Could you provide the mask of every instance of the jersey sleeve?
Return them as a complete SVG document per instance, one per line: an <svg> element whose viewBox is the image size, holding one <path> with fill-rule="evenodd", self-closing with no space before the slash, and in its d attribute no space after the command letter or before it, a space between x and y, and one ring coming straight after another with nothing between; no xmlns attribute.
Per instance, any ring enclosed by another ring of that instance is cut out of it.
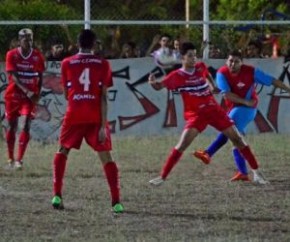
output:
<svg viewBox="0 0 290 242"><path fill-rule="evenodd" d="M112 70L111 69L110 63L106 60L104 60L103 63L103 83L107 88L108 86L108 88L113 86Z"/></svg>
<svg viewBox="0 0 290 242"><path fill-rule="evenodd" d="M5 60L6 64L6 72L15 71L16 71L16 69L15 65L13 61L13 53L10 51L8 51L6 55L6 62Z"/></svg>
<svg viewBox="0 0 290 242"><path fill-rule="evenodd" d="M172 72L170 73L161 81L164 86L169 90L173 90L176 89L176 83L175 81L176 77L175 72Z"/></svg>
<svg viewBox="0 0 290 242"><path fill-rule="evenodd" d="M231 90L231 89L225 76L222 72L217 72L216 76L216 80L217 86L221 91L221 93L223 93L230 92Z"/></svg>
<svg viewBox="0 0 290 242"><path fill-rule="evenodd" d="M199 65L202 70L202 74L205 79L209 74L208 68L207 67L205 63L204 62L200 62Z"/></svg>
<svg viewBox="0 0 290 242"><path fill-rule="evenodd" d="M254 73L254 78L255 82L260 84L268 86L272 85L272 83L275 79L275 78L268 74L267 74L258 68L255 68Z"/></svg>

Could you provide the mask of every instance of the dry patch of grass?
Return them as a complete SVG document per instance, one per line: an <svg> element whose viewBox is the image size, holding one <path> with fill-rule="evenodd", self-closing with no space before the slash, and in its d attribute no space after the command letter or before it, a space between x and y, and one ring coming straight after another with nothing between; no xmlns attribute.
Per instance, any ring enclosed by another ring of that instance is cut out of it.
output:
<svg viewBox="0 0 290 242"><path fill-rule="evenodd" d="M290 194L289 137L281 135L269 134L247 137L255 152L271 184L266 186L258 186L251 183L231 183L227 181L235 171L231 155L231 146L227 145L216 155L212 163L207 166L192 158L188 150L165 183L159 187L151 187L147 181L159 174L160 169L171 147L177 142L178 136L138 138L114 138L114 155L119 165L121 177L122 197L126 212L120 216L114 218L110 211L110 199L108 189L101 166L96 155L84 144L82 151L72 151L70 155L66 175L64 191L65 211L56 211L51 208L50 202L52 194L52 167L51 163L57 144L44 146L33 142L29 145L24 171L10 171L0 168L1 181L0 186L0 218L1 241L193 241L290 241ZM200 136L191 148L205 147L214 137ZM5 163L5 156L1 155L2 168ZM6 153L2 142L1 147L2 154Z"/></svg>

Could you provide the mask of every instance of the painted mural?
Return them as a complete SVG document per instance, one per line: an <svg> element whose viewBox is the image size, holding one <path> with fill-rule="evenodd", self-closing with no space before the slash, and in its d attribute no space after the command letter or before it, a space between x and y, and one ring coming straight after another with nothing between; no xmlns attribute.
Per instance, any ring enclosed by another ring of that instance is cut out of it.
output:
<svg viewBox="0 0 290 242"><path fill-rule="evenodd" d="M148 76L150 72L155 73L156 77L160 79L166 74L162 69L156 66L151 58L137 58L139 59L112 60L110 61L113 72L113 77L114 85L108 90L109 110L108 117L112 133L116 135L132 135L136 136L149 135L164 135L179 132L183 129L182 103L179 94L165 90L157 92L150 87L147 82ZM60 81L60 62L48 62L46 68L41 94L41 98L37 107L37 112L36 117L32 124L31 131L32 138L44 142L51 142L57 140L62 120L66 107L66 102L63 96L62 87ZM248 132L253 133L273 132L282 133L290 133L290 115L289 108L290 102L288 94L279 89L259 85L255 87L259 93L259 108L257 116L255 120L250 126ZM252 59L243 61L258 67L283 81L289 86L290 74L289 67L290 63L284 63L284 59ZM3 94L7 85L7 77L4 68L4 63L0 64L0 98L1 120L4 130L7 124L5 119ZM211 73L215 78L216 70L225 63L225 60L208 60L206 63ZM216 131L209 127L205 132L207 135ZM215 95L219 102L221 102L221 95Z"/></svg>

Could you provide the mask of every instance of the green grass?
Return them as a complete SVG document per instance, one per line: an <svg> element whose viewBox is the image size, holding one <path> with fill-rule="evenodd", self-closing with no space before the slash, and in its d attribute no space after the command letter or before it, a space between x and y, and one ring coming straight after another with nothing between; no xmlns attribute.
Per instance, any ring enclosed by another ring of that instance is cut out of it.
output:
<svg viewBox="0 0 290 242"><path fill-rule="evenodd" d="M51 209L52 187L52 160L58 144L44 145L34 142L30 142L25 159L25 168L21 171L8 171L3 168L5 164L5 145L1 142L0 195L0 235L0 241L131 241L195 241L222 242L249 241L253 242L268 241L282 242L290 241L290 188L289 137L284 135L267 134L247 137L263 169L265 175L272 184L265 186L259 186L252 183L228 183L235 170L231 155L231 147L228 143L214 158L212 164L204 165L190 156L190 151L205 147L214 137L201 135L192 145L172 172L166 182L161 187L151 187L148 181L158 175L161 167L170 149L178 140L178 135L162 137L156 136L145 138L113 138L114 149L113 154L120 168L121 190L122 199L126 212L118 217L112 216L108 189L101 165L96 154L85 145L80 151L71 151L69 158L64 187L64 201L66 208L63 212Z"/></svg>

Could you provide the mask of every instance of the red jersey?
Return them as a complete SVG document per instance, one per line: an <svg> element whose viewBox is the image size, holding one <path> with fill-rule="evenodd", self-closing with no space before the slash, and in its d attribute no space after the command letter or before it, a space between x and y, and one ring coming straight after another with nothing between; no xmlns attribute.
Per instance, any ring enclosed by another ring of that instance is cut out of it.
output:
<svg viewBox="0 0 290 242"><path fill-rule="evenodd" d="M45 61L43 55L36 49L32 49L30 54L26 57L23 56L20 48L16 48L7 52L6 57L6 72L17 72L18 78L22 85L26 87L29 90L37 94L40 92L39 83L39 73L43 72L45 68ZM17 87L15 83L12 79L12 74L8 74L8 85L5 94L5 99L27 99L27 96Z"/></svg>
<svg viewBox="0 0 290 242"><path fill-rule="evenodd" d="M184 108L184 117L186 121L191 117L195 115L200 109L205 107L209 105L218 105L211 92L208 84L206 80L207 74L208 76L208 71L206 66L203 62L199 62L195 64L194 72L190 73L182 69L175 70L168 74L162 82L165 87L170 90L174 90L179 91L181 95L183 100Z"/></svg>
<svg viewBox="0 0 290 242"><path fill-rule="evenodd" d="M258 96L255 90L255 68L252 66L246 65L242 65L240 70L239 73L235 74L231 73L228 67L229 66L224 66L219 69L218 73L222 74L226 80L230 90L241 98L250 98L256 100L256 106L258 102ZM225 102L226 105L229 110L235 106L241 106L241 104L234 103L229 100L226 99Z"/></svg>
<svg viewBox="0 0 290 242"><path fill-rule="evenodd" d="M91 54L78 53L78 54L67 58L62 61L61 69L62 81L64 88L67 89L68 97L68 104L64 120L70 124L93 123L101 123L101 95L103 86L109 87L112 86L112 75L111 68L108 61Z"/></svg>

